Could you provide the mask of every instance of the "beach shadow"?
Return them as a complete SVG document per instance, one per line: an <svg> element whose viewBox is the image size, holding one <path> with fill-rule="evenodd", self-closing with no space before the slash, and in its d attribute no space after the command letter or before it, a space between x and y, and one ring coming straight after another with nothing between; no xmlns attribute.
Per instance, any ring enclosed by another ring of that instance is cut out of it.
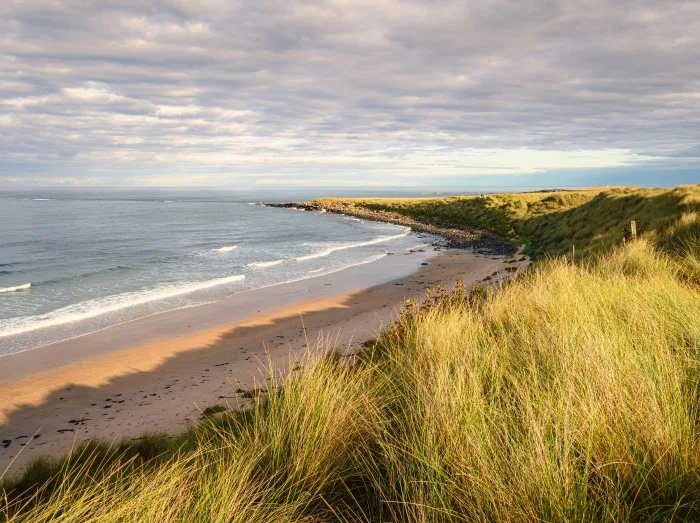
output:
<svg viewBox="0 0 700 523"><path fill-rule="evenodd" d="M326 350L323 344L317 345L319 338L325 336L342 351L355 348L371 336L370 332L347 348L348 333L339 334L333 326L378 305L373 302L373 289L347 294L338 304L301 314L295 313L261 322L243 322L218 336L215 341L165 356L161 362L148 370L124 369L124 374L113 378L98 386L87 386L75 383L53 388L40 403L19 404L6 414L6 421L0 425L0 476L11 463L8 476L16 475L32 459L43 454L60 456L68 452L73 445L94 437L109 441L126 437L135 438L144 433L182 431L195 424L206 407L221 403L236 408L251 404L246 398L246 391L264 381L269 374L266 368L270 363L284 373L308 350ZM382 307L384 318L394 317L401 303L396 308ZM377 314L375 333L380 327L383 319Z"/></svg>

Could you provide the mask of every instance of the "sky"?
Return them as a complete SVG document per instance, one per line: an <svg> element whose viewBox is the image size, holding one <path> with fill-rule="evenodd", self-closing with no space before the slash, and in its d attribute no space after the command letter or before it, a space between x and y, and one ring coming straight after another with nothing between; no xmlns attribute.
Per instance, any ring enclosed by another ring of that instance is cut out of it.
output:
<svg viewBox="0 0 700 523"><path fill-rule="evenodd" d="M339 0L327 1L214 0L4 1L0 2L0 185L298 186L464 186L497 185L567 186L632 184L664 186L700 182L700 0Z"/></svg>

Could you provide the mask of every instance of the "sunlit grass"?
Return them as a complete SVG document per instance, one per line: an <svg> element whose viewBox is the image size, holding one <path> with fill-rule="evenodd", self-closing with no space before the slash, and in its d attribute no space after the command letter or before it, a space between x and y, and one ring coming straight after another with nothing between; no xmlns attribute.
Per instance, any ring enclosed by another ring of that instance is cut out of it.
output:
<svg viewBox="0 0 700 523"><path fill-rule="evenodd" d="M454 306L417 315L399 339L383 338L380 362L395 416L389 430L381 432L382 462L386 473L376 482L395 521L568 521L628 521L700 517L700 294L677 278L677 267L665 257L658 256L642 241L594 263L576 266L564 260L551 261L501 290L479 307Z"/></svg>
<svg viewBox="0 0 700 523"><path fill-rule="evenodd" d="M395 212L419 220L433 220L486 229L515 242L525 242L531 255L538 257L568 253L573 247L582 254L606 251L622 241L631 220L635 220L641 233L664 229L676 222L682 213L700 212L700 184L669 189L616 188L604 191L594 190L500 194L438 198L399 198L345 199L323 198L322 202L381 211Z"/></svg>
<svg viewBox="0 0 700 523"><path fill-rule="evenodd" d="M127 447L110 450L103 446L87 445L78 450L74 457L56 468L44 462L34 466L52 469L55 479L46 490L34 491L33 497L20 497L6 503L3 514L10 521L238 521L242 522L307 520L337 512L351 515L360 509L352 500L355 495L367 500L366 484L361 479L364 459L371 454L370 444L375 441L384 423L379 385L369 368L358 368L331 354L311 360L298 371L291 374L280 384L272 382L265 398L260 397L253 408L243 412L211 417L181 439L179 450L171 444L158 447L165 453L158 458L143 459L137 450Z"/></svg>
<svg viewBox="0 0 700 523"><path fill-rule="evenodd" d="M0 501L0 521L231 521L235 522L308 521L691 521L700 519L700 218L685 199L672 220L656 207L658 228L644 227L641 239L601 250L580 245L587 256L546 259L508 284L485 292L433 293L425 305L408 304L402 318L356 357L342 357L322 346L313 349L300 369L284 377L271 368L266 392L256 393L253 408L238 412L210 409L198 427L176 437L154 435L120 445L87 444L62 462L37 461L24 476L5 484L6 498ZM697 189L682 188L686 199Z"/></svg>

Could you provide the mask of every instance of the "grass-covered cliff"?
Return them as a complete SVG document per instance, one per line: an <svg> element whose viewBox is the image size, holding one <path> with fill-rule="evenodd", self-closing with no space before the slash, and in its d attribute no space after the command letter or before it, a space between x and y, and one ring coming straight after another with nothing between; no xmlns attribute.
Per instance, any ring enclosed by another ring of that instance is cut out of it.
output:
<svg viewBox="0 0 700 523"><path fill-rule="evenodd" d="M337 209L345 209L349 212L359 209L396 213L420 221L437 221L488 230L514 242L526 242L529 253L538 256L570 252L572 245L582 253L607 250L621 241L631 220L636 220L640 231L665 229L683 214L700 209L700 185L668 189L615 188L603 191L591 190L522 193L438 198L382 199L346 199L324 198L318 200L319 204Z"/></svg>
<svg viewBox="0 0 700 523"><path fill-rule="evenodd" d="M0 516L12 521L216 521L249 522L288 521L700 521L700 188L694 186L667 191L626 189L602 193L542 193L434 200L362 200L353 205L389 209L416 217L484 227L525 240L534 253L568 253L573 243L580 254L573 263L570 255L545 259L507 285L493 291L433 293L423 306L409 303L401 318L354 361L332 355L314 359L273 386L268 396L248 412L211 415L201 426L176 439L150 438L114 451L94 446L60 464L40 464L16 482L6 484L8 498L0 503ZM641 239L622 245L624 227L631 218L640 223ZM54 477L46 486L23 497L16 493L44 480L49 471Z"/></svg>

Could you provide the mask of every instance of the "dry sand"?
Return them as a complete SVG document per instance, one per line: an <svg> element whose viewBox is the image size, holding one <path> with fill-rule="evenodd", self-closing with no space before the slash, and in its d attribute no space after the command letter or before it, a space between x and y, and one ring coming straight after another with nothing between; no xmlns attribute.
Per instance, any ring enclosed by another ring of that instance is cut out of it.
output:
<svg viewBox="0 0 700 523"><path fill-rule="evenodd" d="M146 432L178 433L197 422L206 407L222 403L236 408L246 403L236 389L248 389L265 379L268 360L285 371L304 352L308 339L312 344L320 337L329 338L342 350L354 350L395 317L406 297L421 298L425 288L441 283L449 286L460 276L468 286L481 281L497 272L505 278L508 258L481 255L460 249L436 255L412 274L365 289L346 290L354 285L350 269L289 286L296 291L278 295L264 307L251 304L243 321L231 320L224 302L211 310L199 307L166 313L157 318L123 325L62 343L60 352L49 347L0 358L3 378L0 382L0 475L11 464L10 473L16 473L36 455L61 456L75 443L95 436L107 440L134 438ZM387 262L389 268L401 266L402 255ZM212 314L212 310L225 311L224 315ZM369 266L363 271L377 270Z"/></svg>

